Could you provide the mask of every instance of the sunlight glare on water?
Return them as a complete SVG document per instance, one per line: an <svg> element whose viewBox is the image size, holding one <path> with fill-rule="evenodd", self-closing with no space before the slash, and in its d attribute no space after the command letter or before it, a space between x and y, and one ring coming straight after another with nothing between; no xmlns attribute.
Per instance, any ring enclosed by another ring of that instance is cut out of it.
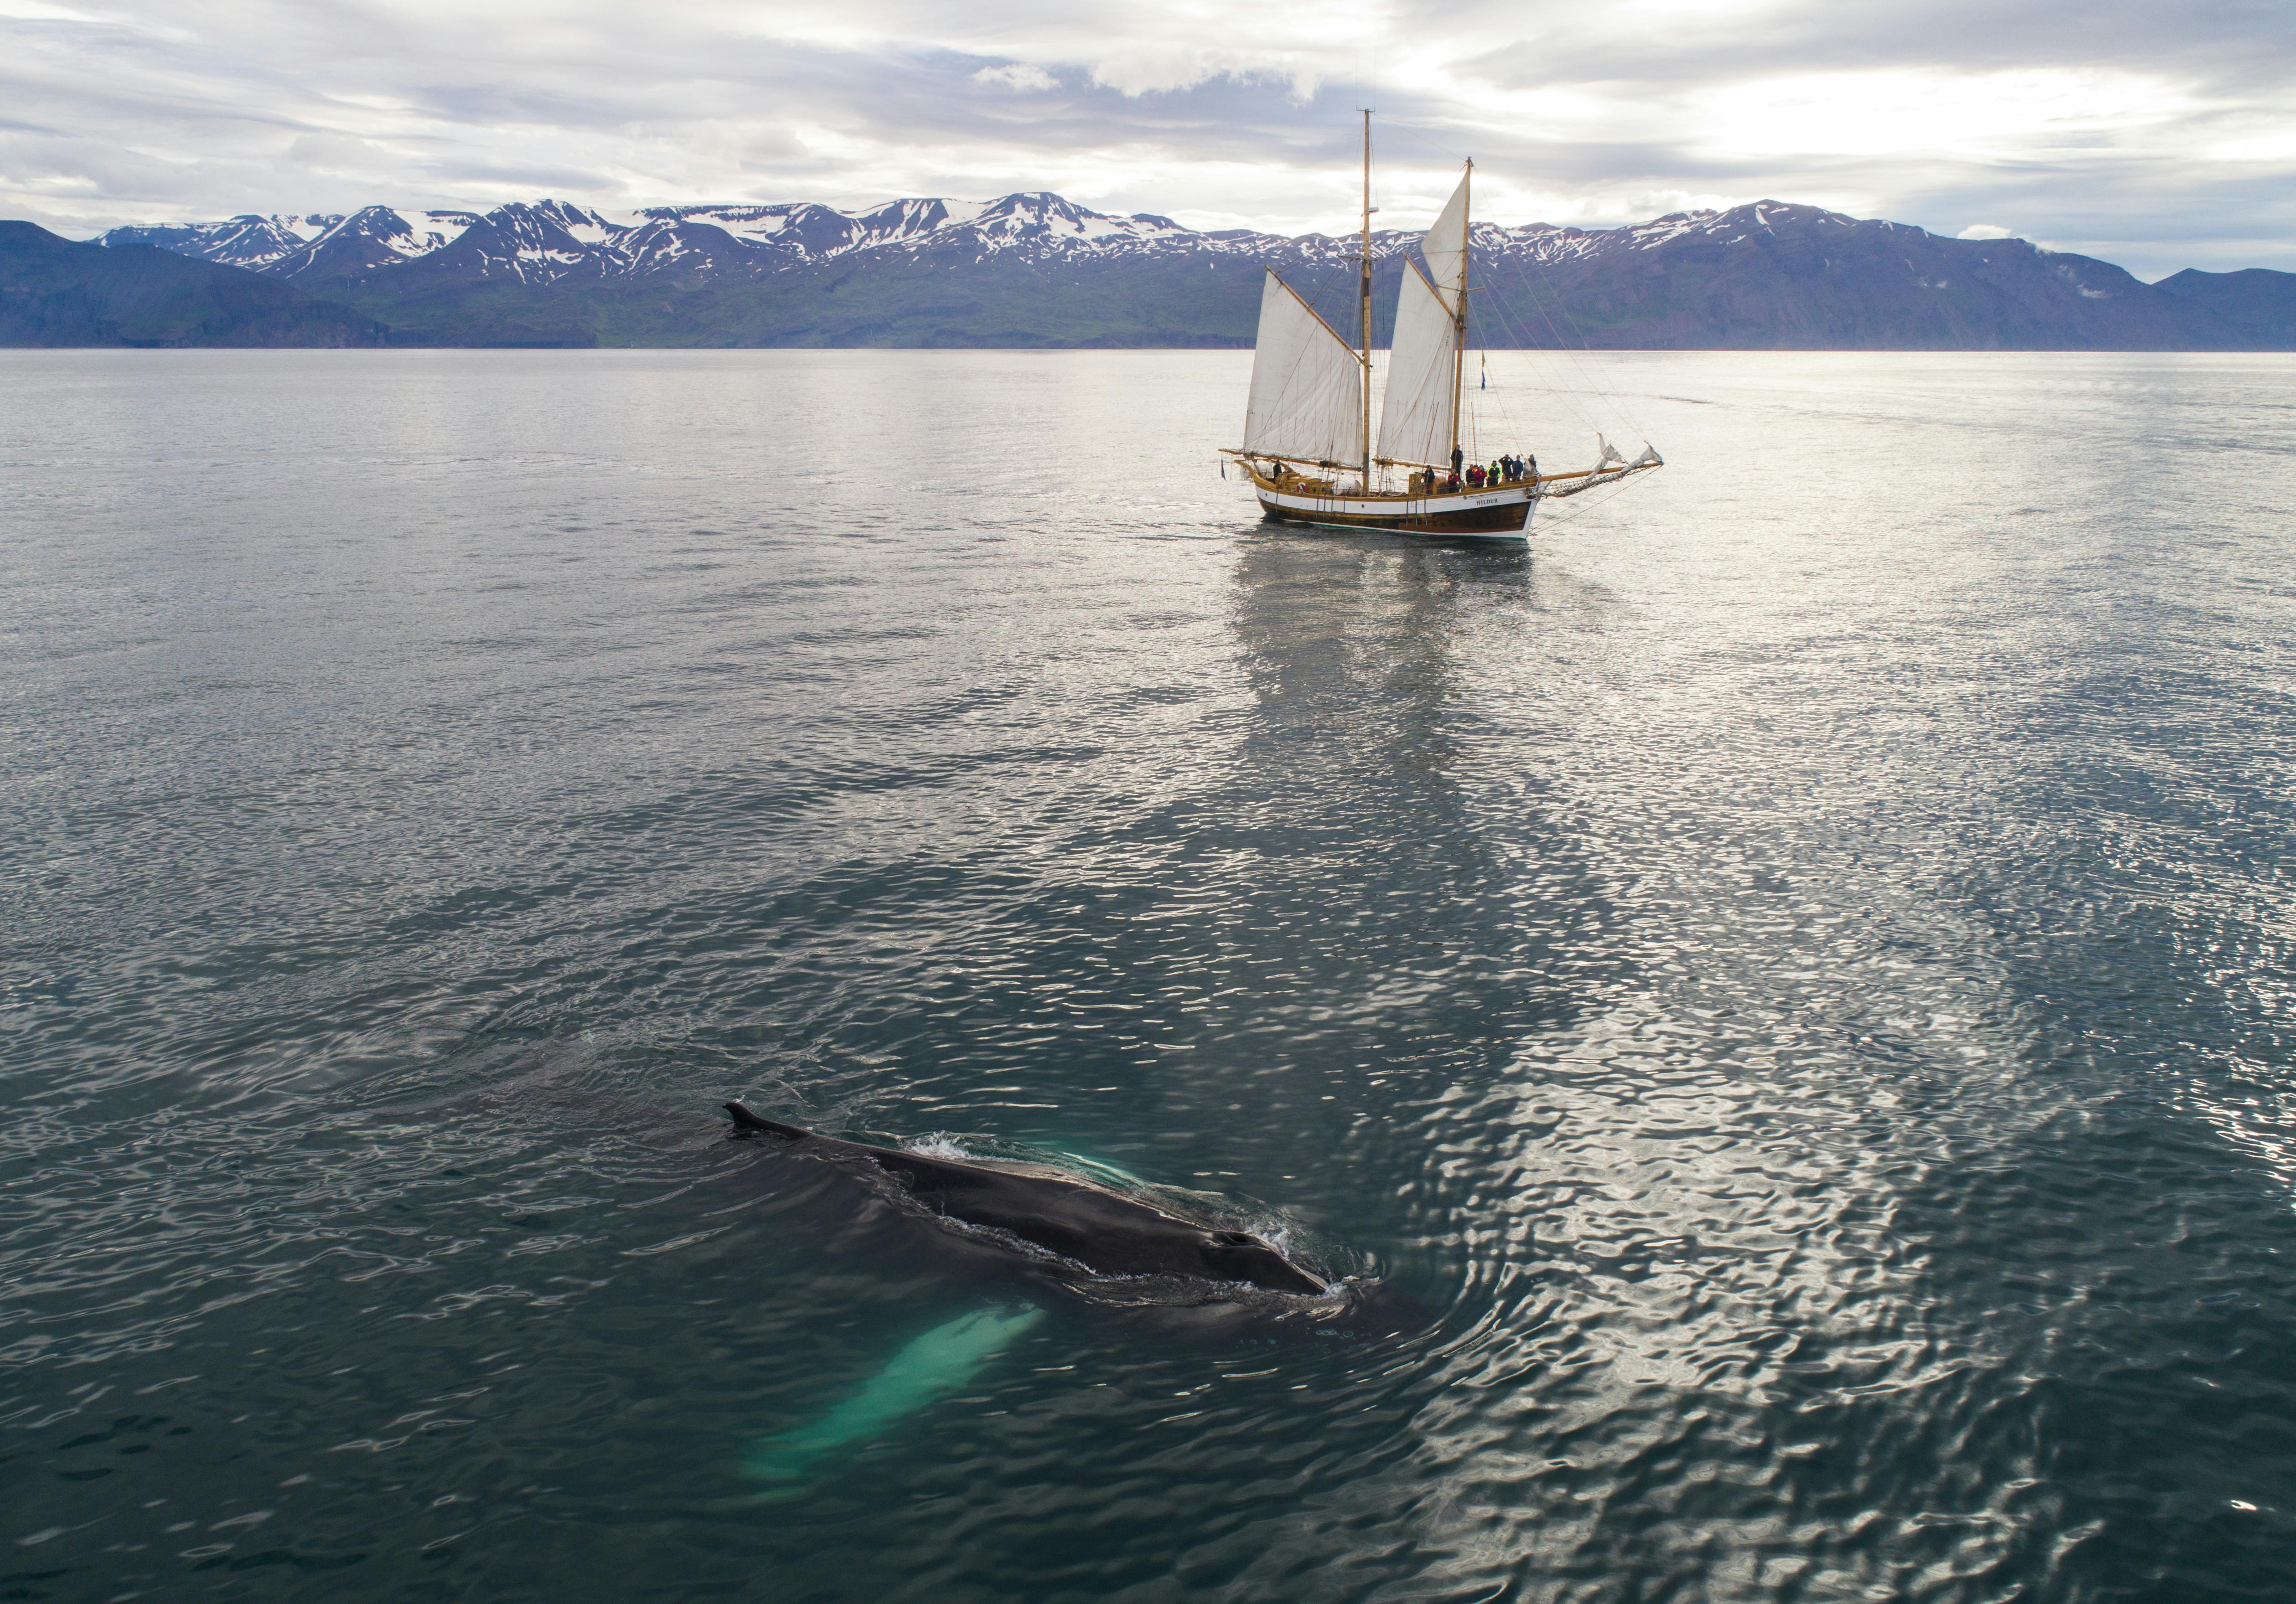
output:
<svg viewBox="0 0 2296 1604"><path fill-rule="evenodd" d="M2226 1599L2276 1597L2296 1563L2296 1115L2291 1030L2296 358L2092 356L1637 355L1599 364L1669 466L1511 551L1275 529L1217 466L1242 409L1242 354L788 353L0 353L0 626L8 667L0 793L0 1588L7 1598L976 1599ZM1310 1311L1192 1309L1046 1281L980 1243L922 1238L826 1167L724 1140L728 1097L778 1119L946 1152L1057 1164L1275 1236L1349 1289ZM1493 355L1492 386L1517 420L1550 419L1531 358ZM1488 440L1569 467L1591 435Z"/></svg>

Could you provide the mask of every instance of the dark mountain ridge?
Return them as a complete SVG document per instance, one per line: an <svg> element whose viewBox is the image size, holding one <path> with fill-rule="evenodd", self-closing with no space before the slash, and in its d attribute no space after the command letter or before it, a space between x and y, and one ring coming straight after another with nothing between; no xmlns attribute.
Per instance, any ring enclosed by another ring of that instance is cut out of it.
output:
<svg viewBox="0 0 2296 1604"><path fill-rule="evenodd" d="M371 206L352 213L239 217L217 223L113 229L98 244L157 246L351 306L412 345L1249 346L1254 333L1262 266L1277 267L1348 335L1354 336L1353 238L1192 230L1155 214L1112 217L1037 191L980 203L918 198L850 213L810 203L658 208L617 216L547 199L478 212ZM2149 286L2111 264L2013 240L1955 240L1905 225L1767 200L1613 229L1480 224L1472 235L1477 343L1495 347L1826 349L2296 349L2296 274L2185 274ZM1415 232L1376 233L1378 340Z"/></svg>
<svg viewBox="0 0 2296 1604"><path fill-rule="evenodd" d="M64 240L28 222L0 221L0 346L341 347L382 345L387 331L369 316L254 273L185 258L146 244L112 248Z"/></svg>
<svg viewBox="0 0 2296 1604"><path fill-rule="evenodd" d="M2296 349L2296 274L2254 268L2222 274L2187 269L2161 281L2155 288L2207 310L2225 325L2262 349Z"/></svg>
<svg viewBox="0 0 2296 1604"><path fill-rule="evenodd" d="M1586 344L1599 348L1868 349L2223 348L2245 344L2238 331L2209 310L2143 283L2120 267L2089 258L2046 250L2025 241L1949 239L1904 225L1851 218L1819 209L1764 201L1718 213L1669 217L1636 229L1575 235L1530 266L1494 251L1486 272L1502 298L1519 282L1521 307L1559 306ZM1525 329L1513 345L1560 343L1555 330Z"/></svg>

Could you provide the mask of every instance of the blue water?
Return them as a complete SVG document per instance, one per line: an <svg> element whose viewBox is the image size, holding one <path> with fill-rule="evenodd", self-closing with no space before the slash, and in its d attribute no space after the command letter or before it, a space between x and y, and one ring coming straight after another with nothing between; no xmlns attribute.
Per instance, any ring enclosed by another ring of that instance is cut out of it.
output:
<svg viewBox="0 0 2296 1604"><path fill-rule="evenodd" d="M1227 354L0 353L0 1599L2202 1600L2287 1598L2296 1572L2296 361L2280 357L1664 355L1606 360L1614 439L1659 442L1669 468L1544 530L1527 553L1264 528L1211 456L1240 417L1247 357ZM1349 1289L1321 1311L1197 1307L1061 1286L909 1223L829 1170L723 1139L723 1100L835 1132L1090 1162L1284 1240ZM1550 468L1591 445L1495 356L1492 386ZM808 1452L767 1498L745 1468L778 1441Z"/></svg>

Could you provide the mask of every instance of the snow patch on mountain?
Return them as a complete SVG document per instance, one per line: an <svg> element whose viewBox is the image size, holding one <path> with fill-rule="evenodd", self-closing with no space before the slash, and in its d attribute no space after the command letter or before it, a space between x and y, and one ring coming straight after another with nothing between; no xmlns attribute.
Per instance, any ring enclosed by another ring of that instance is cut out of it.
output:
<svg viewBox="0 0 2296 1604"><path fill-rule="evenodd" d="M1354 236L1275 236L1246 230L1194 231L1159 215L1098 213L1049 192L1024 192L980 201L914 197L849 211L812 202L685 205L612 214L552 199L508 203L483 212L373 205L350 214L245 216L217 222L117 228L97 239L103 245L144 243L271 274L314 282L387 273L547 283L568 278L615 280L671 273L686 278L756 277L869 252L930 254L934 261L987 260L1007 254L1049 262L1174 254L1318 267L1348 263L1357 248ZM1726 210L1685 211L1619 228L1478 223L1472 232L1479 256L1528 266L1557 266L1705 241L1722 247L1817 228L1858 231L1902 227L1766 200ZM1417 230L1376 232L1373 254L1384 260L1417 248Z"/></svg>

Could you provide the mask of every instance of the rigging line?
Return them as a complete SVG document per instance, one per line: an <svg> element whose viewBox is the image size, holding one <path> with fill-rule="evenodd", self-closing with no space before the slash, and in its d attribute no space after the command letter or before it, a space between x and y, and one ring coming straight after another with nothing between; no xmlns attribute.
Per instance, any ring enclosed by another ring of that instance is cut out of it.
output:
<svg viewBox="0 0 2296 1604"><path fill-rule="evenodd" d="M1329 293L1336 287L1341 272L1348 267L1349 258L1343 258L1335 262L1319 262L1311 258L1305 259L1306 271L1299 275L1306 286L1306 292L1287 278L1286 284L1337 334L1338 330L1330 318L1324 317L1318 304L1328 299Z"/></svg>
<svg viewBox="0 0 2296 1604"><path fill-rule="evenodd" d="M1322 258L1302 249L1296 270L1283 279L1287 286L1322 317L1321 305L1337 286L1343 271L1352 279L1354 256L1344 251L1332 259ZM1264 270L1274 268L1276 263L1266 258L1260 259ZM1323 238L1336 245L1330 236L1303 236L1308 239ZM1338 329L1329 317L1324 319L1327 325ZM1345 320L1352 323L1355 315L1351 310ZM1288 242L1297 247L1300 241L1294 240Z"/></svg>
<svg viewBox="0 0 2296 1604"><path fill-rule="evenodd" d="M1529 360L1548 399L1596 437L1616 429L1621 421L1628 431L1639 431L1639 422L1594 377L1552 319L1536 285L1519 262L1507 262L1518 274L1520 287L1529 299L1529 304L1555 341L1551 347L1539 347L1499 304L1499 318L1524 360ZM1601 420L1581 405L1576 389L1602 405L1611 418ZM1550 362L1564 364L1578 376L1574 387L1550 368Z"/></svg>
<svg viewBox="0 0 2296 1604"><path fill-rule="evenodd" d="M1643 476L1630 475L1620 479L1597 495L1597 499L1582 506L1573 506L1570 510L1551 513L1548 519L1550 526L1567 524L1595 511L1623 492Z"/></svg>
<svg viewBox="0 0 2296 1604"><path fill-rule="evenodd" d="M1544 355L1546 349L1529 338L1526 331L1516 323L1509 307L1510 297L1496 294L1487 305L1513 349L1538 356ZM1570 403L1568 392L1550 383L1547 389L1581 421L1593 426L1593 420ZM1554 333L1557 343L1554 348L1558 355L1570 356L1562 345L1560 331L1553 330L1550 319L1550 331ZM1588 389L1599 391L1589 377L1582 372ZM1534 293L1530 299L1536 310L1537 299Z"/></svg>
<svg viewBox="0 0 2296 1604"><path fill-rule="evenodd" d="M1495 297L1492 308L1513 349L1521 354L1537 366L1543 366L1547 353L1528 338L1524 331L1518 327L1500 298ZM1546 384L1546 392L1579 422L1592 428L1596 427L1591 416L1579 407L1570 391L1547 378Z"/></svg>
<svg viewBox="0 0 2296 1604"><path fill-rule="evenodd" d="M1513 348L1535 364L1539 364L1546 354L1542 348L1532 343L1514 323L1505 307L1504 297L1494 295L1491 299L1491 308ZM1602 427L1595 418L1578 405L1570 391L1546 375L1540 375L1546 379L1545 392L1577 421L1590 430L1600 433ZM1590 389L1594 388L1591 380L1582 370L1580 377Z"/></svg>
<svg viewBox="0 0 2296 1604"><path fill-rule="evenodd" d="M1503 367L1501 387L1491 392L1488 404L1496 409L1508 438L1519 446L1529 444L1533 430L1531 426L1518 419L1513 406L1509 405L1508 397L1510 393Z"/></svg>
<svg viewBox="0 0 2296 1604"><path fill-rule="evenodd" d="M1487 382L1488 346L1478 351L1485 381L1478 386L1477 404L1479 409L1496 413L1505 438L1520 444L1522 433L1505 398L1507 393L1503 372L1502 386L1496 391L1489 390Z"/></svg>
<svg viewBox="0 0 2296 1604"><path fill-rule="evenodd" d="M1546 298L1540 294L1540 283L1533 279L1529 268L1522 259L1507 260L1503 257L1502 261L1515 271L1518 283L1529 307L1546 326L1554 343L1546 348L1564 358L1578 371L1581 381L1588 394L1610 403L1611 410L1631 429L1639 427L1609 397L1579 358L1586 348L1583 333L1574 328L1575 340L1566 338L1545 304ZM1518 333L1514 336L1521 340L1521 349L1542 349ZM1580 419L1593 427L1595 421L1581 413ZM1548 287L1562 311L1559 293Z"/></svg>
<svg viewBox="0 0 2296 1604"><path fill-rule="evenodd" d="M1595 386L1578 354L1591 351L1582 329L1571 315L1560 290L1545 278L1544 265L1533 257L1515 263L1518 273L1538 304L1538 290L1532 276L1535 272L1540 282L1544 282L1558 313L1571 328L1573 343L1564 348L1598 396L1629 430L1648 443L1650 437L1646 430L1617 397ZM1561 346L1562 336L1541 306L1541 314Z"/></svg>
<svg viewBox="0 0 2296 1604"><path fill-rule="evenodd" d="M1555 311L1562 314L1566 321L1570 321L1559 291L1544 277L1543 266L1534 254L1527 252L1506 262L1513 269L1524 296L1554 339L1551 349L1576 362L1579 353L1589 348L1582 330L1573 322L1571 336L1566 338L1546 306L1550 298L1554 303Z"/></svg>
<svg viewBox="0 0 2296 1604"><path fill-rule="evenodd" d="M1577 372L1587 394L1607 404L1614 413L1632 430L1639 429L1607 395L1581 360L1579 348L1567 340L1546 309L1538 284L1534 282L1522 262L1513 263L1521 287L1532 307L1554 340L1551 349L1560 357L1566 359ZM1573 413L1591 428L1601 428L1591 416L1572 406Z"/></svg>
<svg viewBox="0 0 2296 1604"><path fill-rule="evenodd" d="M1300 303L1302 308L1309 313L1331 337L1349 351L1350 356L1355 354L1353 346L1310 303L1277 274L1277 282Z"/></svg>

